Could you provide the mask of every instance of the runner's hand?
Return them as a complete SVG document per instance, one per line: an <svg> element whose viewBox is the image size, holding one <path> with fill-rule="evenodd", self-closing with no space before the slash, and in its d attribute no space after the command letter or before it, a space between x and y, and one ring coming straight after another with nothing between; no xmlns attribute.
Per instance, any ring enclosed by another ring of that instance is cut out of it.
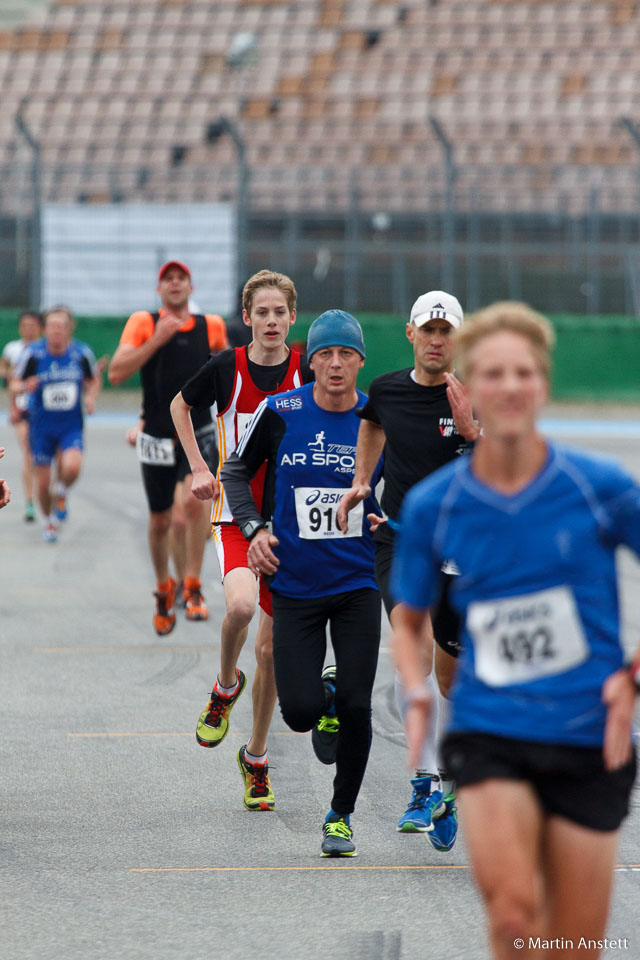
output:
<svg viewBox="0 0 640 960"><path fill-rule="evenodd" d="M432 700L425 688L414 692L414 697L409 699L405 714L405 731L407 743L409 749L408 768L414 771L420 767L420 758L423 745L427 735L432 707Z"/></svg>
<svg viewBox="0 0 640 960"><path fill-rule="evenodd" d="M479 428L473 417L472 407L467 393L462 383L451 373L445 373L444 377L447 385L446 393L451 408L455 426L461 436L466 440L470 442L475 440L479 433Z"/></svg>
<svg viewBox="0 0 640 960"><path fill-rule="evenodd" d="M37 389L38 385L38 377L34 375L27 378L23 381L22 386L25 392L33 393Z"/></svg>
<svg viewBox="0 0 640 960"><path fill-rule="evenodd" d="M153 336L158 346L162 346L170 341L185 321L182 318L170 313L166 313L159 318L156 324Z"/></svg>
<svg viewBox="0 0 640 960"><path fill-rule="evenodd" d="M95 413L96 405L95 399L93 396L85 395L84 405L86 414L91 416Z"/></svg>
<svg viewBox="0 0 640 960"><path fill-rule="evenodd" d="M631 736L631 725L634 712L636 695L635 685L628 670L621 669L609 676L603 686L602 699L607 707L603 753L604 763L607 770L613 771L625 765L631 758L632 753Z"/></svg>
<svg viewBox="0 0 640 960"><path fill-rule="evenodd" d="M192 479L191 492L198 500L205 501L210 499L215 500L218 498L220 490L218 481L214 475L207 469L197 469L192 472Z"/></svg>
<svg viewBox="0 0 640 960"><path fill-rule="evenodd" d="M141 431L139 427L135 426L128 429L125 435L126 442L130 445L134 447L136 446L137 437Z"/></svg>
<svg viewBox="0 0 640 960"><path fill-rule="evenodd" d="M9 414L9 420L12 425L14 425L20 421L21 417L21 410L17 407L11 407Z"/></svg>
<svg viewBox="0 0 640 960"><path fill-rule="evenodd" d="M6 506L10 501L10 489L7 483L4 479L0 479L0 509Z"/></svg>
<svg viewBox="0 0 640 960"><path fill-rule="evenodd" d="M387 522L387 518L378 515L374 513L367 514L367 519L370 524L370 531L372 534L376 532L381 525Z"/></svg>
<svg viewBox="0 0 640 960"><path fill-rule="evenodd" d="M279 541L276 536L271 533L266 529L260 529L250 542L247 557L250 568L258 572L269 574L273 574L276 572L280 562L273 552L273 548L279 546Z"/></svg>
<svg viewBox="0 0 640 960"><path fill-rule="evenodd" d="M349 490L341 497L336 517L338 526L342 533L346 535L348 528L348 514L350 510L367 497L371 495L371 487L367 485L361 485L353 487Z"/></svg>

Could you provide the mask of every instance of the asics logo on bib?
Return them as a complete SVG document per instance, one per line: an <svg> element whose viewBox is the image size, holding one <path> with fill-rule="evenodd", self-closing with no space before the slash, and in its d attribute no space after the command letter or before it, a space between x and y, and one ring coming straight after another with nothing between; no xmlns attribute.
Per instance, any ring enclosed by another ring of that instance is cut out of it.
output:
<svg viewBox="0 0 640 960"><path fill-rule="evenodd" d="M316 489L305 498L305 505L311 505L319 501L322 504L334 504L338 503L343 495L344 491L340 490L328 493L319 489Z"/></svg>
<svg viewBox="0 0 640 960"><path fill-rule="evenodd" d="M496 611L491 613L484 625L484 629L489 631L510 626L525 624L538 619L548 619L551 615L552 611L549 605L545 603L538 603L527 607L523 607L505 612Z"/></svg>

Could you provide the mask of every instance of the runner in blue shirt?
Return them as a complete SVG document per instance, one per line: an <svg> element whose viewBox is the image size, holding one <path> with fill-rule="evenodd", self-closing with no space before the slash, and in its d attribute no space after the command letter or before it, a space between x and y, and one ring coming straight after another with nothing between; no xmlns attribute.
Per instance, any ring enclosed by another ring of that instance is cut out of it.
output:
<svg viewBox="0 0 640 960"><path fill-rule="evenodd" d="M635 693L632 677L622 666L614 551L621 543L640 553L640 487L614 462L549 444L536 430L536 416L547 399L552 328L524 304L504 303L485 309L458 336L458 366L484 430L472 454L442 469L412 489L404 501L391 586L401 603L394 639L397 662L412 703L407 715L407 734L413 756L420 747L428 713L428 696L421 683L419 651L422 623L436 596L442 560L452 559L460 570L450 596L463 621L462 651L453 691L453 715L443 754L458 784L462 815L476 878L487 906L494 956L500 960L528 955L533 944L598 942L604 934L620 823L626 814L635 771L630 729ZM585 948L566 956L597 956L600 950Z"/></svg>
<svg viewBox="0 0 640 960"><path fill-rule="evenodd" d="M356 411L367 399L356 387L357 375L364 363L365 351L361 328L353 316L338 310L329 310L315 320L308 333L307 354L316 382L265 399L257 409L238 446L223 468L222 478L235 521L250 543L248 557L251 567L269 577L273 600L273 648L276 685L283 717L292 730L311 731L314 749L321 762L336 764L332 804L323 826L322 856L353 856L356 852L350 820L366 767L371 742L371 698L377 663L380 634L380 599L374 576L374 548L366 513L379 510L372 495L351 511L346 535L337 526L336 517L340 498L352 481L359 421ZM267 466L261 514L251 494L250 480L266 460ZM335 656L335 665L324 668L327 624ZM273 532L266 526L272 520Z"/></svg>
<svg viewBox="0 0 640 960"><path fill-rule="evenodd" d="M100 387L100 377L93 352L86 344L72 339L73 317L67 309L60 307L48 311L44 317L44 338L25 348L19 360L12 383L31 394L30 409L30 442L35 468L38 498L44 522L44 540L50 542L57 541L58 529L51 488L51 462L60 450L58 469L60 484L66 498L66 491L77 479L81 470L83 453L83 398L86 413L94 413L96 397Z"/></svg>

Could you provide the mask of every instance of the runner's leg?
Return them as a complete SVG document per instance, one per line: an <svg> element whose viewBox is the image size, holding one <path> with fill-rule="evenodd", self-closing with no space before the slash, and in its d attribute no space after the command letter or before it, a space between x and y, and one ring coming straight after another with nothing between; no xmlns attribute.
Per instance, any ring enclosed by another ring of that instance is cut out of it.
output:
<svg viewBox="0 0 640 960"><path fill-rule="evenodd" d="M335 709L340 724L338 736L332 810L344 816L353 812L367 764L371 742L371 698L377 667L380 636L380 598L377 590L361 589L335 596L330 621L331 640L335 655L336 669Z"/></svg>
<svg viewBox="0 0 640 960"><path fill-rule="evenodd" d="M548 927L544 937L548 939L563 938L574 943L574 949L562 949L558 955L569 958L598 957L601 951L584 946L584 940L601 941L605 934L618 841L618 831L599 831L582 826L557 816L550 816L546 823L542 851L545 879L545 896ZM584 937L582 948L577 946Z"/></svg>
<svg viewBox="0 0 640 960"><path fill-rule="evenodd" d="M273 620L261 608L255 646L256 667L252 689L253 711L252 733L247 744L247 750L251 755L260 756L267 752L267 738L277 698L273 658Z"/></svg>
<svg viewBox="0 0 640 960"><path fill-rule="evenodd" d="M183 482L182 506L185 519L185 579L190 577L199 580L203 561L205 545L210 534L209 518L211 506L209 501L200 501L191 494L192 474L187 474Z"/></svg>
<svg viewBox="0 0 640 960"><path fill-rule="evenodd" d="M150 553L158 585L168 582L170 576L169 569L169 532L171 524L172 507L160 512L150 512L148 531Z"/></svg>
<svg viewBox="0 0 640 960"><path fill-rule="evenodd" d="M235 567L225 575L223 585L226 608L226 613L222 623L221 638L220 670L218 676L219 683L226 688L232 688L236 683L236 671L238 659L247 637L248 627L256 609L257 585L255 574L246 567Z"/></svg>
<svg viewBox="0 0 640 960"><path fill-rule="evenodd" d="M528 949L529 937L545 936L545 920L540 853L544 829L543 810L531 786L521 781L506 779L491 779L459 789L459 798L462 820L476 880L487 910L494 960L513 960L524 957L533 957L536 952ZM524 949L518 949L515 942L519 939L524 941Z"/></svg>

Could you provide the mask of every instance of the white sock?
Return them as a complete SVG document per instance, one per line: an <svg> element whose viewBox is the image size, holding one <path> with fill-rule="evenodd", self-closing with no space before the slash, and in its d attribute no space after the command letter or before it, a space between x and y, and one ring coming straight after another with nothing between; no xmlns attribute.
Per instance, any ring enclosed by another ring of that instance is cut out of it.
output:
<svg viewBox="0 0 640 960"><path fill-rule="evenodd" d="M429 675L425 681L425 686L432 698L432 706L427 735L423 744L419 762L419 770L432 774L432 789L438 789L438 779L437 775L438 765L437 739L438 727L438 709L439 705L436 693L436 686L433 676ZM396 671L394 681L394 689L397 707L404 724L407 706L404 694L404 688L398 672Z"/></svg>
<svg viewBox="0 0 640 960"><path fill-rule="evenodd" d="M225 687L221 685L218 677L216 678L215 689L221 696L229 697L233 696L236 692L239 686L239 678L237 677L235 684L230 687Z"/></svg>
<svg viewBox="0 0 640 960"><path fill-rule="evenodd" d="M245 748L245 759L249 764L254 765L262 765L267 763L267 752L260 756L256 756L252 754Z"/></svg>
<svg viewBox="0 0 640 960"><path fill-rule="evenodd" d="M56 497L66 497L67 488L62 481L57 481L54 485L54 493Z"/></svg>

